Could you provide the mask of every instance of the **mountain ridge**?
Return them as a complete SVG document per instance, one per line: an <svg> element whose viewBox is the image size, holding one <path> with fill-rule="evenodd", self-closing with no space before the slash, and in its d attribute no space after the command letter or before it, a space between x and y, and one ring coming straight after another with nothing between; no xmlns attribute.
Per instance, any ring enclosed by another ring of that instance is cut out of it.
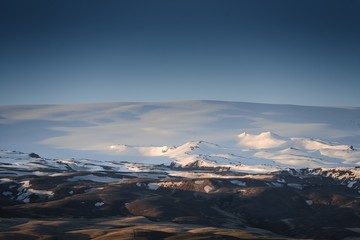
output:
<svg viewBox="0 0 360 240"><path fill-rule="evenodd" d="M292 168L316 167L331 167L343 166L354 167L360 165L360 152L351 145L327 142L322 140L309 138L285 138L270 132L264 132L257 135L242 133L238 135L240 140L237 148L231 148L223 147L217 144L199 140L187 142L179 146L166 146L132 147L125 145L114 145L110 146L110 150L114 150L121 156L122 153L128 151L129 153L138 154L148 158L158 157L174 159L170 164L181 167L185 167L192 164L196 161L201 161L201 165L205 167L227 167L236 170L240 170L239 165L248 165L256 169L256 165L270 165L281 168ZM165 165L170 163L164 160Z"/></svg>

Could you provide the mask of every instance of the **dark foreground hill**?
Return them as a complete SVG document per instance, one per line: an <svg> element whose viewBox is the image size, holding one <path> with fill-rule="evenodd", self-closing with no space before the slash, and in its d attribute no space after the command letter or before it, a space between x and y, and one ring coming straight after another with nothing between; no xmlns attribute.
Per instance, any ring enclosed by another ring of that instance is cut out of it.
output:
<svg viewBox="0 0 360 240"><path fill-rule="evenodd" d="M306 169L301 171L284 171L271 174L252 175L224 172L210 173L195 171L198 177L175 177L168 174L154 172L144 173L124 173L111 171L93 172L72 171L52 172L37 172L29 173L18 171L16 175L0 178L0 239L167 239L323 239L360 239L360 208L359 183L352 171L333 171L325 172ZM2 169L3 176L6 169Z"/></svg>

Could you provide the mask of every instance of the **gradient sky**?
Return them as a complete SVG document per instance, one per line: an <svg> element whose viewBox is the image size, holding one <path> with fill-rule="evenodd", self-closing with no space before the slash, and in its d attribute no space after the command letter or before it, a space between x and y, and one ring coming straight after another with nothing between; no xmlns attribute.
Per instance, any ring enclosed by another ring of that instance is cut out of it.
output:
<svg viewBox="0 0 360 240"><path fill-rule="evenodd" d="M161 1L115 0L97 1L91 0L33 1L1 0L0 8L0 104L42 104L133 101L168 101L202 99L328 106L360 106L360 1L350 0L216 0L165 0Z"/></svg>

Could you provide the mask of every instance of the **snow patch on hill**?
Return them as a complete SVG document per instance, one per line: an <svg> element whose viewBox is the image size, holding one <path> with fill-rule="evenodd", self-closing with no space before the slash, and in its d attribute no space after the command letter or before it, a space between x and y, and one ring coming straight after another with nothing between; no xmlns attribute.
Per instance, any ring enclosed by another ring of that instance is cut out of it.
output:
<svg viewBox="0 0 360 240"><path fill-rule="evenodd" d="M344 151L351 150L351 146L333 143L329 143L318 139L304 138L291 138L291 139L288 144L291 144L296 147L301 148L305 150L333 150Z"/></svg>
<svg viewBox="0 0 360 240"><path fill-rule="evenodd" d="M360 152L356 150L353 146L336 143L310 138L301 138L295 137L287 139L271 132L265 132L258 135L253 135L246 133L239 134L239 146L247 148L242 150L247 152L249 157L273 161L273 163L269 162L269 164L274 164L280 167L291 167L304 168L308 167L312 168L319 167L356 166L360 164Z"/></svg>
<svg viewBox="0 0 360 240"><path fill-rule="evenodd" d="M238 135L239 140L239 144L240 146L249 148L254 149L266 149L278 147L286 143L286 140L281 138L281 137L271 132L265 132L261 133L258 135L253 135L245 132Z"/></svg>
<svg viewBox="0 0 360 240"><path fill-rule="evenodd" d="M21 186L17 189L18 193L16 199L18 201L23 201L24 203L28 203L31 201L30 198L31 195L36 195L42 198L44 197L50 199L54 196L54 192L53 191L41 190L30 188L32 185L31 185L29 180L28 180L20 182Z"/></svg>

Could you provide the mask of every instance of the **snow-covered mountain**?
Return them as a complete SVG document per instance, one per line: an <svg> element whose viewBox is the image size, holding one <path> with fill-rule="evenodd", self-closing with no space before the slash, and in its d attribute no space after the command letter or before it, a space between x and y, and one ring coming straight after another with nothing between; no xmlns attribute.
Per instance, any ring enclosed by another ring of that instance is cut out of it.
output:
<svg viewBox="0 0 360 240"><path fill-rule="evenodd" d="M111 150L117 153L120 157L126 155L130 160L133 156L137 158L140 156L148 162L155 162L182 168L211 168L226 169L234 171L265 172L275 171L282 168L299 168L340 167L353 167L360 166L360 152L351 145L326 142L318 139L304 138L286 138L270 132L264 132L257 135L242 133L238 135L239 141L237 147L227 148L216 144L203 141L191 141L179 146L150 146L146 147L140 146L132 146L119 144L109 146Z"/></svg>
<svg viewBox="0 0 360 240"><path fill-rule="evenodd" d="M171 171L180 171L205 170L215 172L222 172L261 173L268 174L284 170L319 169L351 169L360 168L360 151L352 146L343 144L326 142L318 139L302 138L286 138L270 132L265 132L258 135L253 135L246 133L239 134L239 144L232 148L223 147L217 144L203 141L190 141L178 146L138 146L119 144L108 146L109 150L118 155L118 160L98 160L81 158L59 159L51 159L43 158L33 153L29 154L13 151L0 151L0 166L4 171L18 174L19 170L26 172L36 172L40 175L43 169L57 172L72 171L87 171L92 172L109 170L119 172L146 172L157 171L167 173Z"/></svg>
<svg viewBox="0 0 360 240"><path fill-rule="evenodd" d="M149 159L154 158L163 158L163 164L171 164L184 167L192 165L198 164L198 166L211 166L231 164L230 158L231 160L237 157L231 153L231 149L223 148L216 144L203 141L190 141L178 146L144 147L121 145L114 145L110 146L110 149L115 150L119 155L126 154L137 154ZM152 162L151 160L148 161Z"/></svg>

